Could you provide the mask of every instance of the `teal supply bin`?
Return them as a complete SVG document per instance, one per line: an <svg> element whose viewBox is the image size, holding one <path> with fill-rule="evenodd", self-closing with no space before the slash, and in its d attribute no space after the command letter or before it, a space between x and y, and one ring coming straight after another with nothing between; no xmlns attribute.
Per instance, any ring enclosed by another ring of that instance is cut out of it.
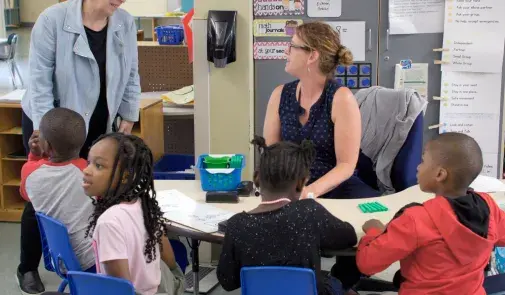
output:
<svg viewBox="0 0 505 295"><path fill-rule="evenodd" d="M207 168L204 161L207 154L199 156L197 167L200 173L201 185L203 191L229 191L236 190L241 182L241 175L242 171L245 166L245 159L244 155L237 154L236 157L241 159L240 168L221 168L217 169Z"/></svg>
<svg viewBox="0 0 505 295"><path fill-rule="evenodd" d="M181 11L187 13L192 9L193 9L194 5L194 0L181 0Z"/></svg>

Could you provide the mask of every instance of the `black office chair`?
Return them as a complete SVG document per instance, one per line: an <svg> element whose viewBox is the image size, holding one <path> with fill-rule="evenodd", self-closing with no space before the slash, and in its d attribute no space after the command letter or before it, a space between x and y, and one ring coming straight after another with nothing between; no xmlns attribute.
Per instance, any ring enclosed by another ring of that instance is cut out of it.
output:
<svg viewBox="0 0 505 295"><path fill-rule="evenodd" d="M11 75L12 84L15 89L17 89L16 82L16 74L18 78L21 85L20 88L24 88L24 83L18 67L15 59L18 39L18 34L13 33L8 36L6 45L2 46L5 50L0 50L0 62L7 62Z"/></svg>

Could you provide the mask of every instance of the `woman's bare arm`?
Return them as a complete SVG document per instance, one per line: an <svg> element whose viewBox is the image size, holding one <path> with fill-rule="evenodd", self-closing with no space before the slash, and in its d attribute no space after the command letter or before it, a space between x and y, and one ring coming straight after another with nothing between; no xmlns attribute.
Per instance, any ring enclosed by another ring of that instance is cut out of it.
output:
<svg viewBox="0 0 505 295"><path fill-rule="evenodd" d="M263 136L265 139L267 145L271 145L281 141L281 124L279 114L279 109L280 99L283 87L283 85L279 85L281 86L276 87L272 93L268 103L264 123Z"/></svg>
<svg viewBox="0 0 505 295"><path fill-rule="evenodd" d="M310 192L314 193L316 198L332 190L351 177L354 172L357 162L359 154L361 138L361 117L358 105L354 96L348 88L341 87L335 94L332 106L332 120L334 123L334 141L337 164L335 167L322 177L304 189L303 197Z"/></svg>

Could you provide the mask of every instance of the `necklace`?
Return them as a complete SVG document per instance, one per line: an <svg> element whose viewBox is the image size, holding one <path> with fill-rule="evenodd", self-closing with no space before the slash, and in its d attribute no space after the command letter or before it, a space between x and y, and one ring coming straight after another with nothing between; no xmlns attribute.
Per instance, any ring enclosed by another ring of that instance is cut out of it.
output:
<svg viewBox="0 0 505 295"><path fill-rule="evenodd" d="M272 201L263 201L259 204L262 205L267 205L276 204L282 202L289 202L287 203L291 202L291 200L287 198L282 198Z"/></svg>

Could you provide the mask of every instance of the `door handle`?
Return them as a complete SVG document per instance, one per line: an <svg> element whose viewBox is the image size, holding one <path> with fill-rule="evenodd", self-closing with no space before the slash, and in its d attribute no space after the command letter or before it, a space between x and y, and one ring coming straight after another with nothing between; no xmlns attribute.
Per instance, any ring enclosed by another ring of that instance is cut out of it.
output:
<svg viewBox="0 0 505 295"><path fill-rule="evenodd" d="M368 34L368 51L372 51L372 29L369 29Z"/></svg>
<svg viewBox="0 0 505 295"><path fill-rule="evenodd" d="M387 29L386 34L386 51L389 51L390 44L389 43L390 33L390 29Z"/></svg>

